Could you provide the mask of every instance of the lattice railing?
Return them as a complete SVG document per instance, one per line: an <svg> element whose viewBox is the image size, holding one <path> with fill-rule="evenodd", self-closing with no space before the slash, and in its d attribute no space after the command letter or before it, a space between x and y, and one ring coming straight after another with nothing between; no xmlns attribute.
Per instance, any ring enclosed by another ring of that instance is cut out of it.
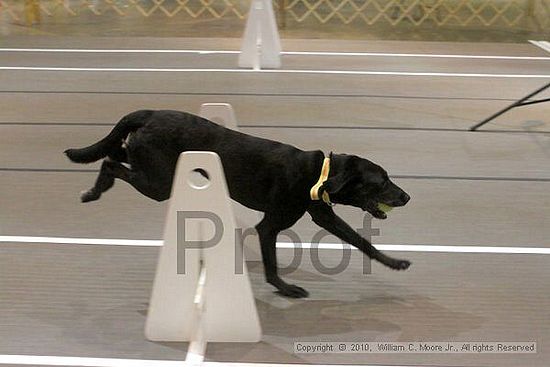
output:
<svg viewBox="0 0 550 367"><path fill-rule="evenodd" d="M397 25L405 22L415 25L420 25L429 22L438 26L449 25L457 25L461 26L476 25L491 26L497 24L508 26L516 26L522 21L527 19L536 20L543 27L550 24L550 0L544 0L393 0L389 1L379 0L291 0L285 8L289 15L298 22L303 22L310 18L314 18L321 23L327 23L335 20L345 24L360 21L370 25L382 22Z"/></svg>
<svg viewBox="0 0 550 367"><path fill-rule="evenodd" d="M77 16L87 13L92 13L98 16L114 13L123 16L139 14L144 17L148 17L152 15L163 15L168 17L183 16L189 16L193 18L205 17L218 19L229 16L235 16L241 19L245 18L248 11L249 1L242 2L231 0L23 0L0 0L0 11L4 11L15 20L21 20L25 12L38 8L44 16L53 16L63 13L73 16Z"/></svg>
<svg viewBox="0 0 550 367"><path fill-rule="evenodd" d="M416 25L429 24L439 26L454 25L466 27L474 25L489 26L498 25L512 27L520 26L544 30L550 28L550 0L274 0L274 4L278 11L287 21L324 23L335 22L346 24L358 22L370 25L381 23L396 25L405 23ZM249 6L249 0L0 0L0 12L4 12L8 17L19 22L22 18L38 20L40 15L53 17L61 13L73 16L78 16L84 13L92 13L98 16L112 13L122 16L137 14L146 17L159 14L168 17L184 16L194 18L211 18L218 19L231 16L240 19L245 19Z"/></svg>

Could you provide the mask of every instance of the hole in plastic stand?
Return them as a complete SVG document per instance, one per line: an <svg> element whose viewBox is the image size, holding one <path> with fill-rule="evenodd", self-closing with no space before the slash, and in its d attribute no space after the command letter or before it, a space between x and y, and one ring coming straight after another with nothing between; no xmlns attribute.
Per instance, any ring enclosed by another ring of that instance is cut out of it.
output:
<svg viewBox="0 0 550 367"><path fill-rule="evenodd" d="M195 189L205 189L210 186L210 176L207 171L201 168L197 168L193 170L192 170L189 175L188 182L191 187Z"/></svg>

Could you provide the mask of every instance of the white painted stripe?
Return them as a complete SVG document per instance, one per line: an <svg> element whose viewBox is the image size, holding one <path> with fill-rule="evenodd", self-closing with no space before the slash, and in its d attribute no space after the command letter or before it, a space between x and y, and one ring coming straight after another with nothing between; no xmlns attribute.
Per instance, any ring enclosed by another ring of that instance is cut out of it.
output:
<svg viewBox="0 0 550 367"><path fill-rule="evenodd" d="M150 53L154 54L159 53L166 53L183 54L187 53L192 54L239 54L241 51L227 50L204 50L182 49L77 49L45 48L0 48L0 52L25 52L48 53Z"/></svg>
<svg viewBox="0 0 550 367"><path fill-rule="evenodd" d="M478 246L474 245L468 246L444 245L406 245L384 244L373 244L377 249L383 251L423 252L465 253L485 253L508 254L539 254L550 255L550 248L536 247L528 247ZM324 243L318 244L304 243L301 248L308 249L315 247L324 250L341 250L344 248L358 249L349 245L344 245L337 243ZM295 248L295 243L285 243L277 242L277 248Z"/></svg>
<svg viewBox="0 0 550 367"><path fill-rule="evenodd" d="M227 362L204 362L202 366L205 367L336 367L340 366L347 367L419 367L421 366L405 365L368 365L366 364L356 365L344 364L346 365L331 364L327 365L315 364L287 364L265 363L249 363Z"/></svg>
<svg viewBox="0 0 550 367"><path fill-rule="evenodd" d="M467 246L447 245L408 245L386 244L375 244L376 249L387 251L422 252L468 253L485 253L508 254L531 254L550 255L550 243L548 247L521 247L499 246L483 246L471 245ZM113 239L77 238L55 237L15 236L0 236L0 243L26 243L49 244L93 245L118 246L134 246L157 247L162 246L163 240L147 240ZM343 245L340 243L323 243L319 244L305 243L301 243L301 248L305 249L318 248L322 250L341 250L344 248L358 249L349 245ZM294 243L284 242L277 242L277 248L285 249L298 247Z"/></svg>
<svg viewBox="0 0 550 367"><path fill-rule="evenodd" d="M550 61L550 57L532 56L515 56L493 55L444 54L428 54L406 53L393 53L371 52L282 52L282 54L293 55L316 56L341 56L380 57L393 57L426 58L476 59L505 60L539 60Z"/></svg>
<svg viewBox="0 0 550 367"><path fill-rule="evenodd" d="M0 355L0 364L21 365L35 365L58 366L71 366L94 367L181 367L185 364L181 361L155 360L126 359L110 358L96 358L76 357L54 356L42 356L20 355Z"/></svg>
<svg viewBox="0 0 550 367"><path fill-rule="evenodd" d="M23 365L65 366L94 367L186 367L185 361L151 360L127 359L109 358L93 358L75 357L53 356L10 355L0 355L0 364ZM334 365L296 364L255 363L219 362L203 362L200 366L207 367L336 367ZM363 364L361 365L346 365L346 367L415 367L408 365L394 365L390 366L376 365L377 366Z"/></svg>
<svg viewBox="0 0 550 367"><path fill-rule="evenodd" d="M549 61L550 57L530 56L483 55L459 54L433 54L411 53L362 52L342 52L320 51L282 51L281 55L300 56L326 56L331 57L335 56L356 57L400 57L423 58L447 58L470 59L486 59L509 60L540 60ZM48 53L128 53L175 54L203 54L207 55L216 54L239 54L241 51L233 50L206 50L184 49L71 49L49 48L0 48L0 52L25 52Z"/></svg>
<svg viewBox="0 0 550 367"><path fill-rule="evenodd" d="M29 236L0 236L0 242L27 243L59 244L84 245L96 245L119 246L162 246L163 242L162 240L142 240L120 239L99 239L93 238L51 237Z"/></svg>
<svg viewBox="0 0 550 367"><path fill-rule="evenodd" d="M435 72L422 72L366 71L340 70L288 70L266 69L259 70L247 69L212 69L158 68L91 68L63 67L36 67L14 66L2 66L0 70L17 71L45 71L68 72L167 72L176 73L180 72L195 73L252 73L285 74L317 74L340 75L370 75L399 76L458 77L493 78L537 78L550 79L550 74L500 74L478 73L457 73Z"/></svg>

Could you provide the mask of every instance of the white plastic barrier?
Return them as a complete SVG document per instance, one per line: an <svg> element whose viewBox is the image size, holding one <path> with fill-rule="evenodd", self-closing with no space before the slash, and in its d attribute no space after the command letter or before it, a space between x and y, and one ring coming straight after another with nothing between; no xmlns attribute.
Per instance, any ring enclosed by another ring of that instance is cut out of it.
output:
<svg viewBox="0 0 550 367"><path fill-rule="evenodd" d="M199 115L211 121L233 130L238 131L237 122L234 110L230 104L226 103L203 103L200 108Z"/></svg>
<svg viewBox="0 0 550 367"><path fill-rule="evenodd" d="M199 115L209 120L217 123L225 127L238 131L237 122L234 110L230 104L226 103L205 103L201 105ZM235 216L237 227L244 231L247 229L253 229L256 224L259 223L263 216L263 214L245 207L237 202L233 201L233 209ZM261 261L261 251L259 241L259 237L254 230L254 235L249 234L245 236L243 243L246 261Z"/></svg>
<svg viewBox="0 0 550 367"><path fill-rule="evenodd" d="M258 70L261 68L281 68L281 44L271 0L252 0L245 30L243 37L241 50L238 63L239 67L246 67Z"/></svg>
<svg viewBox="0 0 550 367"><path fill-rule="evenodd" d="M207 342L258 342L261 338L261 328L241 246L236 244L235 221L220 158L214 152L183 152L178 162L165 224L164 242L159 259L145 329L146 338L155 341L190 341L188 363L201 362ZM205 170L210 179L202 186L192 182L195 169Z"/></svg>

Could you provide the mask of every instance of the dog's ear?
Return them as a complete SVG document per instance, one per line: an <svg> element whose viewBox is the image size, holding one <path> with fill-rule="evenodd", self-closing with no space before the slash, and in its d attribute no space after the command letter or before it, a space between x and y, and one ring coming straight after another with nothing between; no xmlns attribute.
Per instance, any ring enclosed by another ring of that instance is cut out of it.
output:
<svg viewBox="0 0 550 367"><path fill-rule="evenodd" d="M321 187L321 189L325 191L329 194L336 194L342 190L348 183L354 179L356 170L356 165L359 160L359 157L348 155L340 154L342 155L338 155L340 162L338 170L340 170L333 177L329 177ZM333 154L331 151L330 156L332 163L333 161Z"/></svg>
<svg viewBox="0 0 550 367"><path fill-rule="evenodd" d="M336 175L326 180L321 187L322 190L326 192L330 195L339 193L342 189L344 187L351 181L353 177L351 174L345 172Z"/></svg>

